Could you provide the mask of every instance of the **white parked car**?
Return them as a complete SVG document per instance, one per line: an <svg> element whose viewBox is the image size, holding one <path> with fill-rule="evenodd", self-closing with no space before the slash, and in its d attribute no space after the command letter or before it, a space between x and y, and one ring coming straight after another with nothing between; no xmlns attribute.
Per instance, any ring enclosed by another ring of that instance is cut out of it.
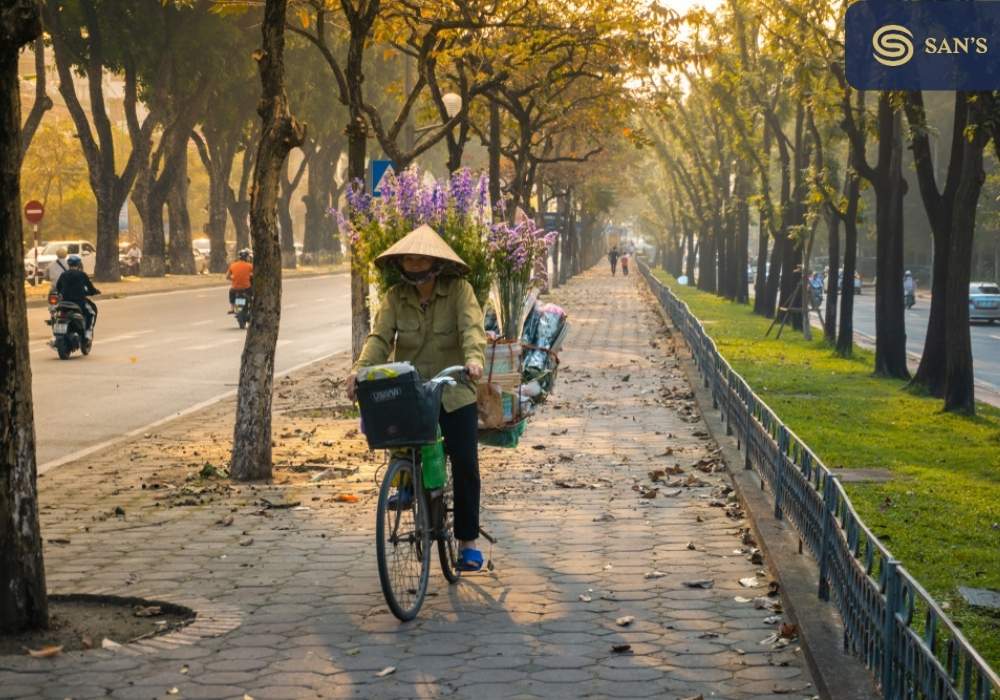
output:
<svg viewBox="0 0 1000 700"><path fill-rule="evenodd" d="M969 315L970 321L984 321L990 324L1000 319L1000 285L990 282L974 282L970 284L969 307Z"/></svg>
<svg viewBox="0 0 1000 700"><path fill-rule="evenodd" d="M25 275L29 282L35 284L45 279L49 264L57 259L57 251L61 248L66 248L68 255L78 255L82 258L83 270L89 274L93 274L96 262L96 250L93 244L84 240L72 240L68 241L52 241L39 251L37 258L37 268L34 254L24 258Z"/></svg>

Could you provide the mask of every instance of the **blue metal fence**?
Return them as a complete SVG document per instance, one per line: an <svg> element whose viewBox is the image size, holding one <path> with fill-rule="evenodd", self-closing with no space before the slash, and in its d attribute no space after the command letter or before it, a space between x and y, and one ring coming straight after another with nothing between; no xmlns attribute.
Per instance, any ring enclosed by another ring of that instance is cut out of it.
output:
<svg viewBox="0 0 1000 700"><path fill-rule="evenodd" d="M820 566L819 598L835 603L844 623L844 647L870 668L887 700L985 700L1000 696L1000 678L984 661L929 594L862 522L838 479L753 391L726 361L691 310L640 262L640 269L660 303L684 337L706 386L711 392L714 407L720 411L730 434L735 434L745 455L745 467L756 471L773 492L775 517L789 519Z"/></svg>

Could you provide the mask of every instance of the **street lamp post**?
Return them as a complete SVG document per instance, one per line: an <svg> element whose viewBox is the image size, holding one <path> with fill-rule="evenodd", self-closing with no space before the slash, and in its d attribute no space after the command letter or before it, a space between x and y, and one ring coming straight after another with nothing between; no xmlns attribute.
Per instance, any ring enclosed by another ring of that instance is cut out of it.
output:
<svg viewBox="0 0 1000 700"><path fill-rule="evenodd" d="M446 113L449 120L453 119L462 109L463 101L461 96L452 92L442 94L442 101L444 104ZM423 135L426 132L443 127L444 123L434 124L414 129L414 133ZM419 142L419 137L416 142Z"/></svg>

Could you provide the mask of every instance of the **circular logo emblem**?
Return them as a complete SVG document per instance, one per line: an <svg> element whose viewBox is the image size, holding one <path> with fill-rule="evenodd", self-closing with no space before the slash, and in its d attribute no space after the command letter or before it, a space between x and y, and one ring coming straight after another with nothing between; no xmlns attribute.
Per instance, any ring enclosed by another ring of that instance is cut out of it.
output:
<svg viewBox="0 0 1000 700"><path fill-rule="evenodd" d="M891 24L880 27L874 34L872 38L873 54L875 59L883 65L893 67L905 64L912 58L914 50L912 39L912 33L906 28L900 25Z"/></svg>

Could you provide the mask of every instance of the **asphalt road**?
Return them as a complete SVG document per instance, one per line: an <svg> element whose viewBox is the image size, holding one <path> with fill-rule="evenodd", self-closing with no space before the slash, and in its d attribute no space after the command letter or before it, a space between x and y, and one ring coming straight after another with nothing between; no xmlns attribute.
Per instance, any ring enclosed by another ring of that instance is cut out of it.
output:
<svg viewBox="0 0 1000 700"><path fill-rule="evenodd" d="M1000 391L1000 325L992 325L976 323L971 326L971 333L975 374L977 381L995 391ZM926 298L918 298L916 306L906 312L907 350L919 357L922 353L926 334L929 312L930 300ZM865 293L855 299L855 311L854 324L855 330L874 339L875 333L874 291L866 288Z"/></svg>
<svg viewBox="0 0 1000 700"><path fill-rule="evenodd" d="M100 445L236 390L245 331L239 329L233 316L228 315L227 288L220 287L143 295L103 301L95 297L100 310L93 351L87 358L75 353L69 361L61 361L49 346L48 308L35 308L28 311L38 463L43 472L69 456ZM275 372L283 372L350 347L349 277L341 275L285 280L282 313Z"/></svg>

